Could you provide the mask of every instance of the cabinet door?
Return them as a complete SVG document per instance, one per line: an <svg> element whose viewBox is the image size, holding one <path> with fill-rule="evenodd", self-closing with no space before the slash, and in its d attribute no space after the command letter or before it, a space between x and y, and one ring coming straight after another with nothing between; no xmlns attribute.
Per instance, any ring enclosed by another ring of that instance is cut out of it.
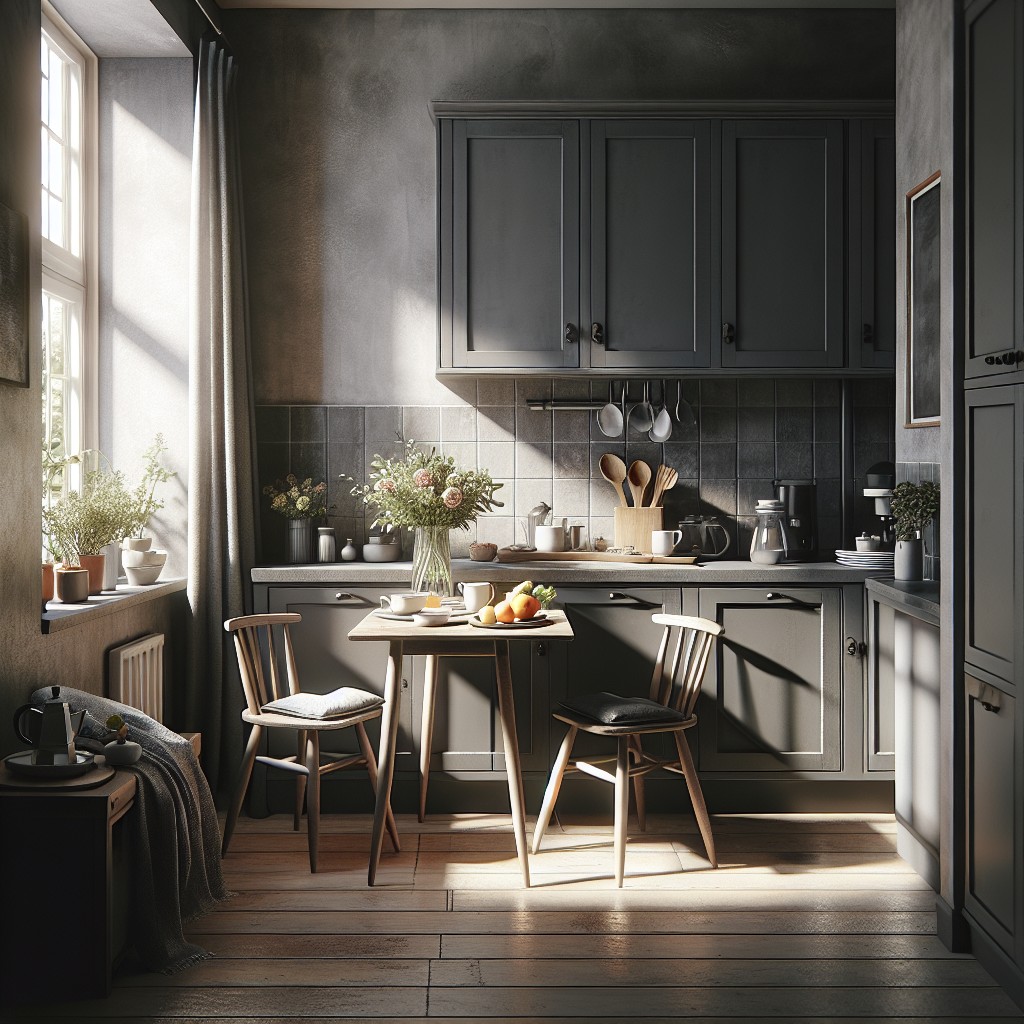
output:
<svg viewBox="0 0 1024 1024"><path fill-rule="evenodd" d="M705 677L699 714L700 769L714 771L781 771L791 769L840 771L842 764L842 602L840 589L800 589L734 588L724 589L701 588L699 598L700 615L715 620L725 627Z"/></svg>
<svg viewBox="0 0 1024 1024"><path fill-rule="evenodd" d="M1017 898L1021 885L1020 790L1021 768L1016 735L1014 698L969 674L966 678L967 889L964 907L979 923L987 934L1012 956L1017 925Z"/></svg>
<svg viewBox="0 0 1024 1024"><path fill-rule="evenodd" d="M1021 131L1020 122L1024 109L1021 94L1022 83L1024 16L1017 0L997 0L972 5L966 16L966 122L967 134L966 187L967 275L966 302L965 377L977 377L1005 371L1008 367L985 358L1024 346L1022 338L1022 289L1021 224L1024 208L1022 201Z"/></svg>
<svg viewBox="0 0 1024 1024"><path fill-rule="evenodd" d="M726 367L839 367L843 366L844 276L843 195L843 131L841 121L764 121L724 121L722 128L722 295L721 366Z"/></svg>
<svg viewBox="0 0 1024 1024"><path fill-rule="evenodd" d="M590 127L590 208L591 212L590 315L583 332L591 344L590 365L621 368L697 367L709 365L711 241L710 121L646 121L594 121Z"/></svg>
<svg viewBox="0 0 1024 1024"><path fill-rule="evenodd" d="M866 767L868 771L892 771L895 765L895 610L873 599L869 596L867 601L868 609L866 735Z"/></svg>
<svg viewBox="0 0 1024 1024"><path fill-rule="evenodd" d="M1022 581L1024 574L1022 545L1024 452L1024 404L1020 388L996 387L966 390L966 537L965 662L992 673L1011 685L1016 682L1021 656Z"/></svg>
<svg viewBox="0 0 1024 1024"><path fill-rule="evenodd" d="M849 228L850 232L848 326L850 364L867 368L893 368L895 359L895 288L896 274L895 251L895 149L894 126L892 120L853 120L849 127Z"/></svg>
<svg viewBox="0 0 1024 1024"><path fill-rule="evenodd" d="M450 366L457 368L562 368L579 366L579 149L577 121L456 121L441 121L442 195L440 248L442 369L450 348Z"/></svg>

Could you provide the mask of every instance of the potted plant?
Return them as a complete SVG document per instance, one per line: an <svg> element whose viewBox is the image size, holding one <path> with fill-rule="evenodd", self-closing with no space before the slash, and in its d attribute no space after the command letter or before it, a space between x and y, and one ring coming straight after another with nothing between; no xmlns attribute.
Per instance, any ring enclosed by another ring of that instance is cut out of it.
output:
<svg viewBox="0 0 1024 1024"><path fill-rule="evenodd" d="M894 575L898 581L920 581L923 574L923 544L921 533L938 515L940 508L940 495L938 486L929 480L918 484L903 481L894 488L891 501L891 510L897 538L894 562Z"/></svg>
<svg viewBox="0 0 1024 1024"><path fill-rule="evenodd" d="M123 766L136 763L140 759L143 749L139 743L127 739L129 728L121 715L115 714L108 717L105 724L113 737L104 745L104 755L108 764Z"/></svg>
<svg viewBox="0 0 1024 1024"><path fill-rule="evenodd" d="M130 520L122 542L122 547L126 550L148 550L151 544L151 538L143 537L143 533L153 515L164 507L164 502L156 496L157 487L176 476L176 472L165 467L161 461L161 456L167 449L162 434L157 434L152 445L143 454L144 470L141 480L130 494Z"/></svg>
<svg viewBox="0 0 1024 1024"><path fill-rule="evenodd" d="M310 563L312 556L312 520L324 518L327 514L327 487L324 481L313 484L311 477L300 480L290 472L283 481L279 479L263 487L263 494L270 496L270 509L289 520L289 561L294 564Z"/></svg>
<svg viewBox="0 0 1024 1024"><path fill-rule="evenodd" d="M103 549L124 535L126 526L131 523L131 499L120 472L98 472L88 474L82 493L70 492L43 511L43 527L50 549L63 565L56 574L76 567L89 569L89 593L96 594L103 590L105 557Z"/></svg>
<svg viewBox="0 0 1024 1024"><path fill-rule="evenodd" d="M439 455L433 448L427 453L409 439L404 459L382 459L378 454L372 462L371 484L356 485L351 493L378 511L374 524L389 530L404 526L414 528L412 587L413 591L429 591L444 596L452 596L451 564L449 531L456 528L467 529L479 514L504 505L493 497L502 484L494 482L488 472L481 470L459 471L452 457Z"/></svg>

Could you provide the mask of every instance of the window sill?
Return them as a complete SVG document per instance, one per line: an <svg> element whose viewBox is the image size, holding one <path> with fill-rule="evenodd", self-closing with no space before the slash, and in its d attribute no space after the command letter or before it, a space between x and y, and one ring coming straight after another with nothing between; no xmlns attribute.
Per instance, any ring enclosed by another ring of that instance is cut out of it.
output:
<svg viewBox="0 0 1024 1024"><path fill-rule="evenodd" d="M68 604L52 601L47 603L42 615L41 628L42 633L49 634L71 628L103 617L112 615L128 608L155 600L186 589L186 579L170 579L146 586L131 586L125 583L119 583L115 591L108 591L89 597L87 601L79 604Z"/></svg>

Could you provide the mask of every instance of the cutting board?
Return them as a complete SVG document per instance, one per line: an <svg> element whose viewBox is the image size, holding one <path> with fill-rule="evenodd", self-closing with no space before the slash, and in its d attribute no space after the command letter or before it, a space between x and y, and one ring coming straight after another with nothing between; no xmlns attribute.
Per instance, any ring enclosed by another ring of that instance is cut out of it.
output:
<svg viewBox="0 0 1024 1024"><path fill-rule="evenodd" d="M509 548L500 548L497 554L497 561L504 563L541 561L592 561L643 564L678 564L687 565L697 562L696 556L655 556L648 554L627 554L610 552L584 551L543 552L535 551L516 551Z"/></svg>

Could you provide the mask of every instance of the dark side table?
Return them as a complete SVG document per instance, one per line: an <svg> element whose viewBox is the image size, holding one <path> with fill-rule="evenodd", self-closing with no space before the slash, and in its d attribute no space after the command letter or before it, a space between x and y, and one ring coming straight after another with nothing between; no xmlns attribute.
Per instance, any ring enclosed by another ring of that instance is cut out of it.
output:
<svg viewBox="0 0 1024 1024"><path fill-rule="evenodd" d="M0 763L0 902L4 923L0 933L0 1004L65 1000L109 996L114 959L123 950L127 918L127 874L130 869L124 818L135 800L136 778L132 772L116 771L110 779L92 788L58 788L15 777Z"/></svg>

